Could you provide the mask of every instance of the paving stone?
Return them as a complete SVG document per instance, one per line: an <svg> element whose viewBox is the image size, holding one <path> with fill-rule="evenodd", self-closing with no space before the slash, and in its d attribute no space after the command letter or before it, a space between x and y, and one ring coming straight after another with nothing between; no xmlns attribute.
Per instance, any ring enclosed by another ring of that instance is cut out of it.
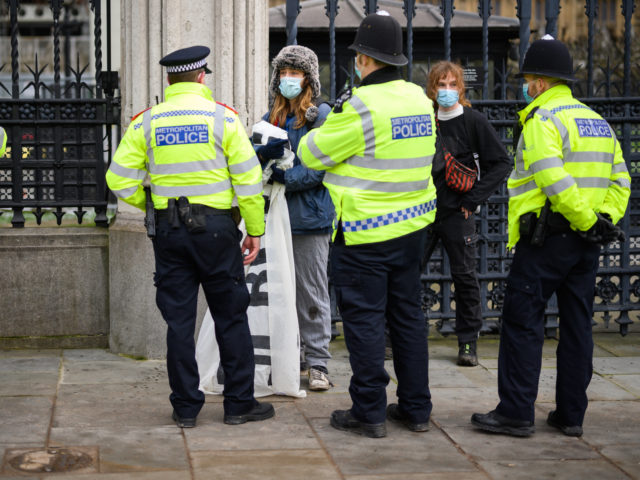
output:
<svg viewBox="0 0 640 480"><path fill-rule="evenodd" d="M158 360L140 361L125 359L125 361L100 361L68 360L64 361L63 384L80 384L84 385L95 384L117 384L164 383L168 384L168 380L165 361Z"/></svg>
<svg viewBox="0 0 640 480"><path fill-rule="evenodd" d="M190 452L205 450L263 450L312 449L321 448L313 431L306 420L293 403L278 403L273 405L276 411L275 418L257 422L248 422L244 424L235 426L223 424L223 405L212 405L199 415L196 428L183 430Z"/></svg>
<svg viewBox="0 0 640 480"><path fill-rule="evenodd" d="M330 415L333 411L338 409L342 410L351 408L352 403L349 394L341 393L331 393L320 396L310 396L304 399L296 399L294 403L299 411L308 419L315 418L323 419L328 422Z"/></svg>
<svg viewBox="0 0 640 480"><path fill-rule="evenodd" d="M630 333L624 337L616 333L601 333L599 334L594 334L594 342L603 349L617 356L633 356L640 357L640 333Z"/></svg>
<svg viewBox="0 0 640 480"><path fill-rule="evenodd" d="M172 408L168 398L170 391L168 385L160 383L134 385L126 384L113 384L61 385L59 391L53 426L57 428L72 427L110 427L120 426L143 427L175 425L171 418Z"/></svg>
<svg viewBox="0 0 640 480"><path fill-rule="evenodd" d="M484 432L474 427L469 423L467 427L444 427L447 434L467 453L480 460L502 461L509 460L516 460L521 461L543 459L589 459L598 458L598 454L588 445L575 437L567 437L551 427L547 426L544 420L540 419L536 423L536 432L532 437L522 438Z"/></svg>
<svg viewBox="0 0 640 480"><path fill-rule="evenodd" d="M47 356L38 356L36 357L20 357L16 358L6 357L0 357L0 371L6 373L10 373L14 374L25 373L44 372L53 374L57 376L59 371L60 359L59 357Z"/></svg>
<svg viewBox="0 0 640 480"><path fill-rule="evenodd" d="M486 413L494 409L498 402L497 387L492 389L468 388L445 388L431 389L432 399L433 405L432 418L443 426L469 426L472 413Z"/></svg>
<svg viewBox="0 0 640 480"><path fill-rule="evenodd" d="M174 425L164 427L141 427L131 428L127 426L122 427L84 428L53 428L51 432L50 444L54 446L99 446L99 458L100 472L130 472L146 470L162 470L166 469L189 470L189 464L181 430Z"/></svg>
<svg viewBox="0 0 640 480"><path fill-rule="evenodd" d="M64 350L63 355L65 362L85 362L108 361L133 362L133 359L113 353L106 349L72 349Z"/></svg>
<svg viewBox="0 0 640 480"><path fill-rule="evenodd" d="M626 390L637 397L640 397L640 374L630 374L625 375L608 375L604 377L608 379Z"/></svg>
<svg viewBox="0 0 640 480"><path fill-rule="evenodd" d="M421 473L411 474L403 473L400 477L396 474L348 475L344 477L347 480L400 480L423 480L486 480L487 476L479 471L477 472L462 471L458 472L426 473Z"/></svg>
<svg viewBox="0 0 640 480"><path fill-rule="evenodd" d="M306 477L316 480L337 480L341 478L324 451L316 450L299 449L295 450L225 451L201 451L192 453L192 460L196 480L210 480L214 478L253 480L275 479L282 480L299 480Z"/></svg>
<svg viewBox="0 0 640 480"><path fill-rule="evenodd" d="M610 402L599 402L595 401L589 403L583 426L584 433L582 438L591 445L599 446L638 443L640 428L640 402L636 401Z"/></svg>
<svg viewBox="0 0 640 480"><path fill-rule="evenodd" d="M640 478L640 443L635 443L631 444L627 443L628 444L606 446L600 450L601 454L613 462L621 468L633 478Z"/></svg>
<svg viewBox="0 0 640 480"><path fill-rule="evenodd" d="M0 371L0 396L21 396L25 395L36 396L55 396L58 380L58 372L22 372Z"/></svg>
<svg viewBox="0 0 640 480"><path fill-rule="evenodd" d="M415 433L391 422L387 422L387 438L373 439L334 429L326 420L314 419L310 423L321 438L333 460L344 475L401 474L414 473L474 471L475 467L466 457L460 454L456 448L442 432L433 427L429 432Z"/></svg>
<svg viewBox="0 0 640 480"><path fill-rule="evenodd" d="M587 479L610 480L626 480L630 478L605 460L575 461L577 460L553 461L537 460L539 461L514 461L480 462L481 466L487 471L492 478L499 479L505 479L516 478L520 480L560 479L565 480L582 480Z"/></svg>
<svg viewBox="0 0 640 480"><path fill-rule="evenodd" d="M31 447L35 449L42 448L43 443L25 444L21 444L17 442L14 442L10 444L0 444L0 477L3 480L37 480L37 477L25 476L22 475L16 476L11 475L7 473L3 476L4 457L6 449L23 448L29 448Z"/></svg>
<svg viewBox="0 0 640 480"><path fill-rule="evenodd" d="M44 349L40 350L34 349L21 350L11 349L0 349L0 359L6 359L35 358L60 358L63 350L55 349Z"/></svg>
<svg viewBox="0 0 640 480"><path fill-rule="evenodd" d="M482 365L474 367L457 367L459 372L467 378L474 386L484 388L497 388L496 373L490 371Z"/></svg>
<svg viewBox="0 0 640 480"><path fill-rule="evenodd" d="M135 472L104 474L106 473L96 474L71 474L65 475L58 474L42 477L43 480L130 480L191 480L191 476L190 471L186 470L180 471L176 470L170 471ZM21 477L17 480L24 480L24 477ZM2 480L6 480L3 476Z"/></svg>
<svg viewBox="0 0 640 480"><path fill-rule="evenodd" d="M640 374L640 356L638 357L621 357L599 358L594 358L593 365L594 371L600 374Z"/></svg>
<svg viewBox="0 0 640 480"><path fill-rule="evenodd" d="M0 397L0 444L18 444L31 443L44 445L45 440L50 421L52 406L52 399L48 397L32 397L25 396L21 397Z"/></svg>
<svg viewBox="0 0 640 480"><path fill-rule="evenodd" d="M466 375L462 373L462 367L458 367L447 362L447 365L438 364L436 369L431 366L436 361L430 361L429 376L429 385L431 388L446 387L472 387L474 386L473 382L468 379Z"/></svg>

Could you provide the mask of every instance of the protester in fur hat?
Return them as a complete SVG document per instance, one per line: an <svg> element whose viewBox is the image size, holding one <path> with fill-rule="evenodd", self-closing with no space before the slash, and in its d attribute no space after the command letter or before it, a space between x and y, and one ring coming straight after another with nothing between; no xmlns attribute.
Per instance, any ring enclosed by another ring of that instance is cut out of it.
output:
<svg viewBox="0 0 640 480"><path fill-rule="evenodd" d="M327 390L332 385L328 377L329 343L331 339L331 320L327 273L329 243L334 215L334 209L329 193L322 184L324 173L307 169L296 155L293 168L284 170L272 165L272 178L286 187L285 195L289 212L296 277L296 304L301 340L302 353L309 368L309 390ZM320 125L332 108L326 103L315 104L320 96L319 68L316 54L308 48L297 45L284 47L272 61L273 70L269 91L272 98L272 106L262 119L287 131L291 150L296 153L301 138L310 130ZM283 157L286 141L274 140L263 146L257 147L256 152L264 166L269 160Z"/></svg>

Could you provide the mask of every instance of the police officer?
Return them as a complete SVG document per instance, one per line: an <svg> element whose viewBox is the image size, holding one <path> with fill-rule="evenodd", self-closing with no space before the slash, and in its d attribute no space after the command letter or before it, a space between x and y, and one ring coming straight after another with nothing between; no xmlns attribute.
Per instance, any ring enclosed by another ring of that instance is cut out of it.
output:
<svg viewBox="0 0 640 480"><path fill-rule="evenodd" d="M261 168L236 111L213 100L211 92L204 84L209 47L195 46L176 51L161 59L160 64L167 67L169 85L165 90L165 101L134 117L115 154L106 178L109 187L115 195L131 205L144 209L145 195L141 183L148 172L150 178L152 198L158 220L157 233L153 241L156 264L155 281L157 289L156 302L167 324L167 363L174 419L179 427L194 427L197 416L204 402L204 395L200 390L194 338L198 290L202 286L214 320L224 378L224 423L237 424L273 417L275 411L269 403L257 403L254 397L254 354L246 312L249 302L249 295L245 282L243 266L256 259L264 229L264 201L262 195ZM240 233L229 213L234 194L238 199L239 209L245 220L248 235L239 249ZM241 252L249 250L243 262Z"/></svg>
<svg viewBox="0 0 640 480"><path fill-rule="evenodd" d="M3 156L5 152L7 140L6 133L3 127L0 127L0 156Z"/></svg>
<svg viewBox="0 0 640 480"><path fill-rule="evenodd" d="M547 423L569 436L581 436L583 419L588 404L586 391L591 379L593 345L591 329L595 282L601 246L620 238L621 231L615 225L624 215L630 194L630 178L615 132L600 115L574 98L567 83L574 80L572 58L565 44L546 35L543 39L533 42L526 54L519 76L524 77L523 93L529 105L518 114L522 130L516 153L515 168L508 181L509 199L509 247L516 247L508 278L503 310L498 369L498 389L500 401L496 409L486 414L473 414L471 423L482 430L517 436L529 436L534 433L534 404L537 394L544 337L543 320L545 305L555 291L558 299L560 333L557 351L556 409L549 414Z"/></svg>
<svg viewBox="0 0 640 480"><path fill-rule="evenodd" d="M341 98L320 128L314 130L301 139L298 154L308 168L325 171L324 182L331 195L336 211L334 246L331 255L331 276L343 322L345 337L353 373L349 389L352 401L351 410L335 410L330 417L332 427L371 437L384 437L386 433L385 419L386 391L389 377L384 367L385 340L384 336L385 316L389 325L395 369L398 380L398 404L391 404L386 410L386 417L414 431L427 431L432 406L428 384L428 357L425 321L420 302L420 258L424 244L425 228L434 221L436 192L431 177L431 164L435 149L435 129L432 103L418 86L401 79L398 67L408 62L402 51L402 32L399 22L383 11L363 18L351 49L356 51L356 71L362 79L360 86Z"/></svg>

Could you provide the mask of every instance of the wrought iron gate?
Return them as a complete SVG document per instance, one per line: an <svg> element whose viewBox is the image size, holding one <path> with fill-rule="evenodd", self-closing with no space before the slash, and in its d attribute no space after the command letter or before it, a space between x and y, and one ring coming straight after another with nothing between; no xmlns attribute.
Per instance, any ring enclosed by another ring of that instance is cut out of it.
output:
<svg viewBox="0 0 640 480"><path fill-rule="evenodd" d="M118 73L111 70L110 0L69 1L51 0L48 4L7 0L0 8L4 27L0 35L10 39L10 48L2 49L10 54L10 62L0 61L0 124L6 129L8 138L6 155L0 158L0 209L6 209L1 214L10 214L12 227L22 227L33 219L40 226L46 212L50 210L59 226L68 211L75 213L77 223L81 223L87 211L95 212L95 225L108 226L107 208L108 194L104 178L112 149L113 138L119 138L120 99L114 95L118 85ZM23 18L32 11L44 19L43 25L51 31L44 53L53 63L44 65L36 50L34 57L21 57L21 43L28 45L21 30L32 28ZM93 38L87 38L87 46L79 44L71 31L90 27L70 18L82 8L93 11ZM107 68L103 71L102 18L106 18L106 48ZM92 75L89 60L91 49L94 60ZM76 53L75 59L71 54L72 46Z"/></svg>
<svg viewBox="0 0 640 480"><path fill-rule="evenodd" d="M635 0L616 0L624 19L623 42L623 58L609 58L603 66L594 61L596 24L599 12L598 0L583 0L588 23L586 48L587 66L577 73L581 80L573 86L574 92L584 102L600 113L614 128L619 138L632 179L631 205L621 223L628 237L624 243L615 243L603 250L597 283L595 305L596 317L607 326L612 318L618 323L620 332L626 334L631 323L630 312L639 310L640 288L640 150L640 97L634 95L640 88L638 41L634 43L632 23L635 5ZM461 62L464 66L474 60L481 61L481 82L470 94L474 108L484 112L499 133L508 150L513 153L513 125L517 111L525 106L521 91L522 82L514 79L518 65L489 65L489 21L492 9L492 0L478 0L478 12L481 19L481 28L477 42L482 44L481 59L458 58L451 42L454 0L434 0L439 5L442 18L442 55L438 58L419 59L428 63L442 58ZM483 311L483 332L495 330L500 316L511 255L507 250L507 198L506 183L484 205L477 219L477 231L480 237L478 265ZM455 297L448 262L441 246L434 253L422 277L423 284L422 303L426 318L435 320L439 331L445 335L454 332L455 312ZM327 96L333 101L340 86L336 86L336 71L346 66L336 64L336 18L344 1L326 0L325 12L329 20L328 39L330 43L330 85L323 85ZM519 20L519 63L523 59L531 38L532 0L516 0L515 13ZM405 19L399 19L406 27L405 50L410 62L403 72L411 79L414 60L412 23L417 9L416 0L402 0L402 9ZM541 9L544 4L545 32L557 36L561 5L559 0L536 1L536 14L542 19ZM319 2L309 2L301 5L299 0L286 0L287 44L297 43L298 30L296 20L301 9ZM546 334L555 337L557 325L557 308L553 298L546 311ZM388 0L365 0L361 2L363 15L399 3ZM352 64L348 80L353 83ZM333 306L334 318L338 314Z"/></svg>

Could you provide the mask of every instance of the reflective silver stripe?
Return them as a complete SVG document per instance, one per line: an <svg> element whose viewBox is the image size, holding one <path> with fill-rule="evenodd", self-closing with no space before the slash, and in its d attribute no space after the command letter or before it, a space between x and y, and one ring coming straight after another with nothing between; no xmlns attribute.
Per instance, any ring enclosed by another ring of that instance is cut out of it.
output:
<svg viewBox="0 0 640 480"><path fill-rule="evenodd" d="M619 178L611 182L611 184L615 184L623 188L630 188L631 186L629 179L622 177Z"/></svg>
<svg viewBox="0 0 640 480"><path fill-rule="evenodd" d="M225 179L225 180L211 184L178 186L161 186L153 184L151 185L151 189L154 194L161 196L170 197L206 195L215 194L227 190L231 188L231 183L229 179Z"/></svg>
<svg viewBox="0 0 640 480"><path fill-rule="evenodd" d="M256 156L254 155L249 159L239 163L235 164L229 164L228 167L231 174L239 174L248 172L260 164Z"/></svg>
<svg viewBox="0 0 640 480"><path fill-rule="evenodd" d="M262 182L251 185L234 185L233 187L235 191L238 196L249 196L259 194L261 194L263 189Z"/></svg>
<svg viewBox="0 0 640 480"><path fill-rule="evenodd" d="M371 113L361 99L354 95L349 101L349 102L360 116L363 130L365 146L364 157L375 157L375 133Z"/></svg>
<svg viewBox="0 0 640 480"><path fill-rule="evenodd" d="M0 148L1 148L4 141L5 133L5 132L4 128L0 127Z"/></svg>
<svg viewBox="0 0 640 480"><path fill-rule="evenodd" d="M542 187L542 191L544 192L547 197L550 197L558 194L576 184L575 180L571 176L567 176L546 187Z"/></svg>
<svg viewBox="0 0 640 480"><path fill-rule="evenodd" d="M327 171L324 178L324 182L333 185L351 188L356 188L366 190L391 193L406 192L413 192L427 189L429 185L429 179L410 182L382 182L345 176L337 175Z"/></svg>
<svg viewBox="0 0 640 480"><path fill-rule="evenodd" d="M524 138L523 140L524 135L521 134L519 138L518 143L516 148L515 163L515 167L514 172L519 172L519 174L526 172L525 168L524 163L522 152L524 148Z"/></svg>
<svg viewBox="0 0 640 480"><path fill-rule="evenodd" d="M614 160L614 155L611 153L604 152L586 151L581 152L570 152L565 155L564 162L573 162L575 163L582 162L603 163L612 164Z"/></svg>
<svg viewBox="0 0 640 480"><path fill-rule="evenodd" d="M625 162L621 162L612 166L612 174L616 174L626 172L628 173L628 169Z"/></svg>
<svg viewBox="0 0 640 480"><path fill-rule="evenodd" d="M534 162L530 165L530 170L535 173L538 173L544 170L552 168L563 168L563 161L558 157L549 157L538 160Z"/></svg>
<svg viewBox="0 0 640 480"><path fill-rule="evenodd" d="M533 177L531 180L517 187L509 188L508 191L510 197L514 197L528 192L537 189L538 187Z"/></svg>
<svg viewBox="0 0 640 480"><path fill-rule="evenodd" d="M215 142L215 146L216 156L219 162L225 161L223 162L228 165L228 160L224 153L223 146L225 107L220 104L216 104L215 116L213 133Z"/></svg>
<svg viewBox="0 0 640 480"><path fill-rule="evenodd" d="M397 170L419 168L425 167L431 164L433 160L433 156L411 158L389 159L381 159L366 157L354 156L344 162L348 164L359 167L382 170Z"/></svg>
<svg viewBox="0 0 640 480"><path fill-rule="evenodd" d="M180 174L189 173L194 173L222 168L226 168L226 163L219 164L218 159L205 160L188 162L164 164L149 164L149 173L156 175Z"/></svg>
<svg viewBox="0 0 640 480"><path fill-rule="evenodd" d="M147 172L144 170L125 167L114 162L112 162L109 168L110 171L118 176L135 180L143 180Z"/></svg>
<svg viewBox="0 0 640 480"><path fill-rule="evenodd" d="M154 157L154 153L152 148L151 137L151 108L143 112L142 124L147 148L147 155L149 162L150 167L155 165Z"/></svg>
<svg viewBox="0 0 640 480"><path fill-rule="evenodd" d="M609 187L610 181L608 178L598 177L576 177L575 180L576 183L579 188L601 188L605 189Z"/></svg>
<svg viewBox="0 0 640 480"><path fill-rule="evenodd" d="M338 164L329 158L329 156L324 154L319 148L316 144L314 138L318 130L314 130L307 136L307 146L312 155L320 161L324 165L328 167L332 167Z"/></svg>
<svg viewBox="0 0 640 480"><path fill-rule="evenodd" d="M121 198L127 198L133 195L137 192L138 186L135 186L127 188L118 190L111 190L111 191L116 197Z"/></svg>

